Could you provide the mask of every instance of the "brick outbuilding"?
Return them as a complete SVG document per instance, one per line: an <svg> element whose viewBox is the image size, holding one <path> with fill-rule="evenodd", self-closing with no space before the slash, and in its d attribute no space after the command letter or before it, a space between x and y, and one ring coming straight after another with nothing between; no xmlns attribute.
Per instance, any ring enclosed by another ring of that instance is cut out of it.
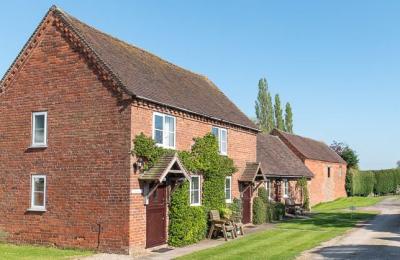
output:
<svg viewBox="0 0 400 260"><path fill-rule="evenodd" d="M75 247L122 253L127 253L166 243L167 236L167 197L170 191L168 184L172 177L192 178L180 165L179 159L174 156L164 158L164 170L145 178L135 172L136 159L130 154L133 138L140 133L150 136L161 146L178 150L190 150L194 137L201 137L210 132L214 133L219 141L220 153L233 159L238 171L226 181L225 191L227 203L241 196L240 190L253 183L239 184L239 179L248 164L256 161L257 127L207 78L181 68L147 52L94 29L56 7L51 7L0 83L0 231L6 234L8 241L19 243L48 244L63 247ZM247 212L251 216L251 201Z"/></svg>
<svg viewBox="0 0 400 260"><path fill-rule="evenodd" d="M314 175L310 184L310 197L311 205L314 205L323 202L334 200L341 197L346 197L345 184L347 165L345 161L325 143L301 136L288 133L274 129L271 133L281 139L303 162Z"/></svg>

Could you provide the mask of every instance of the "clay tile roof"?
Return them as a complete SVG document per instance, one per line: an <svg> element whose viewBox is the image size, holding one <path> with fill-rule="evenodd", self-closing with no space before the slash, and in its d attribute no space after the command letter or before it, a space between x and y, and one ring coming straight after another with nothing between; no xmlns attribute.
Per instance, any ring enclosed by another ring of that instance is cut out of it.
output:
<svg viewBox="0 0 400 260"><path fill-rule="evenodd" d="M296 150L301 154L302 154L305 159L309 159L328 162L346 164L346 162L335 152L327 145L325 143L308 138L297 135L291 134L275 129L272 132L272 134L276 135L283 139L284 142L288 143Z"/></svg>
<svg viewBox="0 0 400 260"><path fill-rule="evenodd" d="M245 169L241 176L240 175L239 181L244 182L253 182L257 180L264 180L264 176L260 166L260 163L256 162L247 162L246 165Z"/></svg>
<svg viewBox="0 0 400 260"><path fill-rule="evenodd" d="M248 129L257 130L256 125L207 78L179 67L156 56L144 50L110 36L80 21L56 7L52 7L54 14L57 15L83 39L97 55L117 77L120 82L129 93L135 97L214 119L240 126Z"/></svg>
<svg viewBox="0 0 400 260"><path fill-rule="evenodd" d="M161 183L165 177L169 174L177 175L182 176L189 180L190 180L189 174L184 167L180 161L176 153L171 152L163 156L159 159L157 161L153 167L143 173L139 176L139 180L146 181L156 181Z"/></svg>
<svg viewBox="0 0 400 260"><path fill-rule="evenodd" d="M312 173L294 153L276 136L261 133L257 135L257 160L261 163L261 167L264 174L268 177L313 177Z"/></svg>

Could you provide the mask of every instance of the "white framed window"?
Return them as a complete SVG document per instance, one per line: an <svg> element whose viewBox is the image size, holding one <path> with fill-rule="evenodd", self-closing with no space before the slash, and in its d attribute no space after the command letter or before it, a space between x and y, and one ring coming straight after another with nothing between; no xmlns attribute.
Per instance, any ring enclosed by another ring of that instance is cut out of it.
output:
<svg viewBox="0 0 400 260"><path fill-rule="evenodd" d="M46 211L46 176L44 175L32 175L31 178L31 203L30 210Z"/></svg>
<svg viewBox="0 0 400 260"><path fill-rule="evenodd" d="M153 116L153 139L155 140L156 144L161 146L167 148L175 149L176 137L176 118L172 116L164 114L158 113L154 113Z"/></svg>
<svg viewBox="0 0 400 260"><path fill-rule="evenodd" d="M287 179L285 179L284 182L284 197L289 197L289 183Z"/></svg>
<svg viewBox="0 0 400 260"><path fill-rule="evenodd" d="M340 166L339 169L339 177L342 177L342 166Z"/></svg>
<svg viewBox="0 0 400 260"><path fill-rule="evenodd" d="M190 205L193 206L200 206L201 204L201 179L199 175L193 175L192 177L191 175L190 188Z"/></svg>
<svg viewBox="0 0 400 260"><path fill-rule="evenodd" d="M219 151L221 155L227 155L227 145L228 147L227 138L227 129L216 127L212 127L212 134L217 137L219 147Z"/></svg>
<svg viewBox="0 0 400 260"><path fill-rule="evenodd" d="M271 199L271 184L270 180L266 180L265 185L266 190L268 198L269 199Z"/></svg>
<svg viewBox="0 0 400 260"><path fill-rule="evenodd" d="M231 176L227 176L225 179L225 197L226 203L232 203L232 178Z"/></svg>
<svg viewBox="0 0 400 260"><path fill-rule="evenodd" d="M40 147L47 146L47 112L33 112L32 115L32 147Z"/></svg>

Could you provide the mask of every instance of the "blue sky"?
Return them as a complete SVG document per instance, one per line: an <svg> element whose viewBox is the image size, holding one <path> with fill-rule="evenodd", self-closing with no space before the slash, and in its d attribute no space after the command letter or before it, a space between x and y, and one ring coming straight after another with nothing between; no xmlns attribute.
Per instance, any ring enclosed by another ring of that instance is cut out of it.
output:
<svg viewBox="0 0 400 260"><path fill-rule="evenodd" d="M262 77L266 77L272 92L280 94L283 101L289 101L293 106L295 133L330 143L334 140L346 142L359 153L363 169L392 168L400 157L399 118L400 76L400 1L390 1L215 1L96 1L9 1L1 3L0 28L0 75L4 73L50 6L56 4L72 15L97 28L149 51L180 66L207 76L212 80L250 117L254 117L254 101L257 94L257 82Z"/></svg>

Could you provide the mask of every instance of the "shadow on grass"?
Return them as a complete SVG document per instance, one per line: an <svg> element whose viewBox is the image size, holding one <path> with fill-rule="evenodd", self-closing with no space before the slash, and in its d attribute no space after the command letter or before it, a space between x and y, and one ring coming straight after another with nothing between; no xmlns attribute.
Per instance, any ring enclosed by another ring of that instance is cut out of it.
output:
<svg viewBox="0 0 400 260"><path fill-rule="evenodd" d="M326 247L316 251L316 253L322 256L327 259L353 259L351 260L358 259L398 259L400 252L400 247L381 245L351 245L349 246L338 246Z"/></svg>

